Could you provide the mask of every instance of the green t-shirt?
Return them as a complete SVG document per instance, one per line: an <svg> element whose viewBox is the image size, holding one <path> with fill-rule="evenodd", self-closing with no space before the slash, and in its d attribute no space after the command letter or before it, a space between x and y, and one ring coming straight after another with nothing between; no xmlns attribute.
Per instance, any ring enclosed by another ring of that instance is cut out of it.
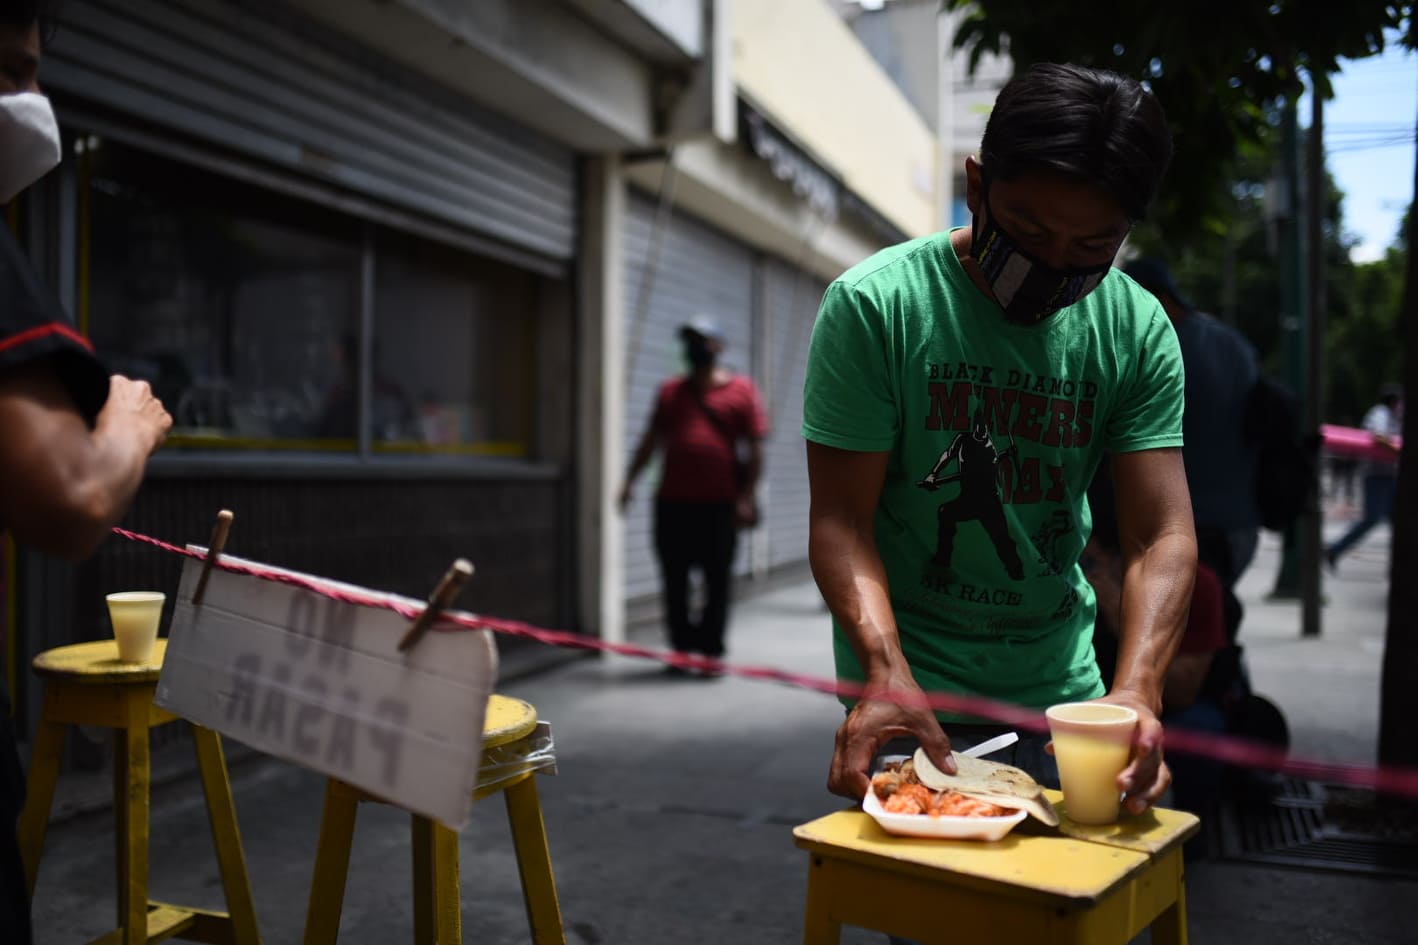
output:
<svg viewBox="0 0 1418 945"><path fill-rule="evenodd" d="M836 449L890 453L874 526L904 652L923 690L973 694L1034 707L1101 696L1104 691L1091 646L1095 599L1077 561L1092 527L1085 494L1103 453L1182 446L1183 369L1175 331L1155 298L1115 269L1084 299L1034 326L1007 323L998 306L969 280L950 243L948 232L888 248L849 270L827 289L812 336L805 386L803 436ZM840 625L833 625L838 677L860 682L864 675Z"/></svg>

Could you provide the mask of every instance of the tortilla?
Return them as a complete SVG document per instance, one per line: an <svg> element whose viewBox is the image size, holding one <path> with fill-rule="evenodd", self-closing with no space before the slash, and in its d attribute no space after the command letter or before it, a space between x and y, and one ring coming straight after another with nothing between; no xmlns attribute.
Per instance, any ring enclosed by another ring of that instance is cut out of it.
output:
<svg viewBox="0 0 1418 945"><path fill-rule="evenodd" d="M916 776L920 783L933 790L953 790L968 796L976 797L1001 807L1023 810L1048 826L1056 826L1060 823L1058 815L1039 784L1027 773L1018 768L989 760L965 756L953 751L951 755L957 766L957 775L949 775L939 770L930 760L923 749L918 749L913 758Z"/></svg>

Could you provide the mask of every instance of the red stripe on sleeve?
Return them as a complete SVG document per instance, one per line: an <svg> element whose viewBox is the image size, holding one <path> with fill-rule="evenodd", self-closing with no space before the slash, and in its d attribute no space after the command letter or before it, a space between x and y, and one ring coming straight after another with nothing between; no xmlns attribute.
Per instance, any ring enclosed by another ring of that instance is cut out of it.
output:
<svg viewBox="0 0 1418 945"><path fill-rule="evenodd" d="M92 346L88 339L72 328L65 324L56 322L30 328L0 340L0 354L15 347L25 344L56 334L63 336L77 343L86 350L92 352Z"/></svg>

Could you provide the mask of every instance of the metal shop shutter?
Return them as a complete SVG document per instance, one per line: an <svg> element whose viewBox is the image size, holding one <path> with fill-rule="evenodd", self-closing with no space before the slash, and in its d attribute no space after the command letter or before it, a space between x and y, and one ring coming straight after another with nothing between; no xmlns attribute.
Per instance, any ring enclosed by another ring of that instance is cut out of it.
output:
<svg viewBox="0 0 1418 945"><path fill-rule="evenodd" d="M44 66L44 84L60 93L385 202L561 261L572 257L575 237L575 165L572 153L279 8L262 4L257 12L223 0L68 0Z"/></svg>
<svg viewBox="0 0 1418 945"><path fill-rule="evenodd" d="M771 435L765 446L764 487L761 492L768 546L768 568L805 562L808 554L808 525L809 495L804 441L801 432L803 409L802 395L810 336L826 284L816 276L769 257L764 263L764 296L770 346L766 367L771 392L767 396Z"/></svg>
<svg viewBox="0 0 1418 945"><path fill-rule="evenodd" d="M676 209L660 232L658 249L652 249L656 201L633 190L628 199L624 237L627 381L624 454L627 462L649 419L661 381L684 370L676 328L698 313L716 317L727 335L726 366L738 373L752 373L753 343L754 256L747 246ZM637 499L625 520L625 600L636 601L659 594L660 580L653 545L651 497L659 482L654 468L637 485ZM734 570L739 575L748 573L750 541L741 535Z"/></svg>

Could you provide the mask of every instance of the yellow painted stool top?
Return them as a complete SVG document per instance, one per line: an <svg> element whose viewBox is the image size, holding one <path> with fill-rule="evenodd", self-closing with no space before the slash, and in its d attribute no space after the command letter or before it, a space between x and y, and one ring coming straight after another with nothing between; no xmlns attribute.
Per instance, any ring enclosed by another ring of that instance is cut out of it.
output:
<svg viewBox="0 0 1418 945"><path fill-rule="evenodd" d="M532 733L537 724L537 713L534 707L523 700L498 694L491 694L486 706L482 740L483 749L499 747L516 741Z"/></svg>
<svg viewBox="0 0 1418 945"><path fill-rule="evenodd" d="M888 834L868 815L858 810L839 811L795 828L796 844L812 853L891 870L936 882L951 882L972 887L1007 886L1026 899L1094 903L1149 866L1156 854L1173 848L1197 830L1198 819L1184 812L1159 810L1106 827L1084 827L1068 822L1064 809L1064 821L1057 832L1022 824L999 842L908 838Z"/></svg>
<svg viewBox="0 0 1418 945"><path fill-rule="evenodd" d="M1140 816L1123 815L1113 824L1091 826L1074 823L1067 816L1067 804L1061 792L1053 790L1045 791L1060 814L1061 822L1058 832L1071 838L1153 855L1163 853L1188 839L1200 829L1199 817L1187 812L1155 807Z"/></svg>
<svg viewBox="0 0 1418 945"><path fill-rule="evenodd" d="M110 639L62 646L42 652L33 659L32 667L37 675L83 684L140 683L152 683L157 681L161 671L168 640L160 637L156 641L150 660L140 663L123 662L119 660L116 640Z"/></svg>

